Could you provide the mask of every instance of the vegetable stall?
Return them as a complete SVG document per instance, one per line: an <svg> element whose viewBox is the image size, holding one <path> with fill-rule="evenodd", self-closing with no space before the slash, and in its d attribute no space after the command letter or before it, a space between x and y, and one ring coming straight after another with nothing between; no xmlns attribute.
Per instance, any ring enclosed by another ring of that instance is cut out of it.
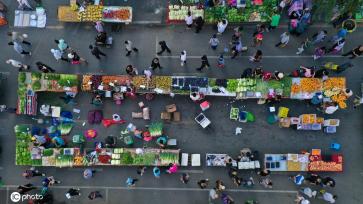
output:
<svg viewBox="0 0 363 204"><path fill-rule="evenodd" d="M180 150L179 150L144 148L99 148L95 150L91 149L82 149L73 147L65 148L46 148L32 145L32 140L34 129L31 125L17 125L14 129L16 137L16 159L15 161L16 165L48 166L61 167L90 166L167 166L171 163L179 164L179 156ZM68 135L70 131L68 132L62 133L62 135Z"/></svg>

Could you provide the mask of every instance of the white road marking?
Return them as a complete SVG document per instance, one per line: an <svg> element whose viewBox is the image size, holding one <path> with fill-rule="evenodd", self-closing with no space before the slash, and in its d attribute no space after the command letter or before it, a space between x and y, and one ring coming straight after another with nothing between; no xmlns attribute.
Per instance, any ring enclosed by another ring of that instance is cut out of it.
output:
<svg viewBox="0 0 363 204"><path fill-rule="evenodd" d="M158 51L158 36L156 36L155 41L155 53L159 52Z"/></svg>
<svg viewBox="0 0 363 204"><path fill-rule="evenodd" d="M133 21L131 24L145 25L150 24L161 24L161 21Z"/></svg>
<svg viewBox="0 0 363 204"><path fill-rule="evenodd" d="M291 56L285 55L264 55L263 58L311 58L311 59L313 58L312 55L289 55ZM346 58L346 57L339 55L326 55L321 58ZM167 58L177 59L181 58L178 56L165 56L161 55L156 57L161 58ZM187 59L199 59L203 56L187 56ZM220 57L218 56L209 56L207 55L208 58L214 59L218 59ZM241 58L250 58L250 56L237 56L236 59ZM232 56L224 56L226 60ZM363 56L359 56L356 58L362 58Z"/></svg>
<svg viewBox="0 0 363 204"><path fill-rule="evenodd" d="M202 174L205 172L202 170L180 170L177 172L183 173L198 174Z"/></svg>
<svg viewBox="0 0 363 204"><path fill-rule="evenodd" d="M108 203L108 199L109 195L108 197L109 193L108 190L110 189L106 189L105 192L106 196L105 194L106 203Z"/></svg>
<svg viewBox="0 0 363 204"><path fill-rule="evenodd" d="M132 191L136 190L155 191L196 191L200 192L204 191L208 191L211 189L190 188L178 188L168 187L164 188L152 187L118 187L98 186L53 186L50 188L59 189L65 189L74 188L76 187L82 189L90 189L121 190L127 190ZM260 190L240 189L228 189L225 191L230 192L253 193L273 193L278 194L276 193L283 194L295 194L299 191L289 190ZM17 185L4 185L2 188L6 187L7 189L12 188L17 188ZM34 187L40 188L43 186L36 186Z"/></svg>
<svg viewBox="0 0 363 204"><path fill-rule="evenodd" d="M6 204L10 203L9 202L9 195L10 197L9 192L9 187L6 187Z"/></svg>

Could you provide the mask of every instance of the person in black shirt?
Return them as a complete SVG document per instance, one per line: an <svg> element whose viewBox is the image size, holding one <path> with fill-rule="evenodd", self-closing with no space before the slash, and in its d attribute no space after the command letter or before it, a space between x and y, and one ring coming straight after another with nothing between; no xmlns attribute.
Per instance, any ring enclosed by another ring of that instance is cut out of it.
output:
<svg viewBox="0 0 363 204"><path fill-rule="evenodd" d="M204 24L204 21L202 17L200 16L196 18L195 23L196 27L196 31L194 32L199 33L200 31L200 29L201 31Z"/></svg>
<svg viewBox="0 0 363 204"><path fill-rule="evenodd" d="M105 54L99 50L100 49L96 46L89 45L89 49L90 49L92 54L98 59L102 59L100 57L100 55L105 56L107 55Z"/></svg>
<svg viewBox="0 0 363 204"><path fill-rule="evenodd" d="M167 45L165 41L160 41L159 44L161 48L161 51L160 51L156 54L161 55L164 51L168 51L166 52L171 53L171 51Z"/></svg>
<svg viewBox="0 0 363 204"><path fill-rule="evenodd" d="M362 55L363 51L363 45L359 45L359 46L352 50L342 55L343 56L353 55L349 58L352 59L353 59L357 57L358 56Z"/></svg>
<svg viewBox="0 0 363 204"><path fill-rule="evenodd" d="M198 71L202 71L202 69L210 67L210 65L208 59L206 55L204 55L201 57L202 63L200 67L201 68L197 68Z"/></svg>

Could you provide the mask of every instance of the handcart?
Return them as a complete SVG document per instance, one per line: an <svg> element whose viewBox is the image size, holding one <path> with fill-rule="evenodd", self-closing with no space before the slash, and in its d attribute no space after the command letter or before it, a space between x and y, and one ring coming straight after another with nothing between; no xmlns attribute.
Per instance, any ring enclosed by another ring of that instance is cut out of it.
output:
<svg viewBox="0 0 363 204"><path fill-rule="evenodd" d="M201 127L205 128L208 127L211 123L211 121L202 113L200 113L196 118L195 116L195 120Z"/></svg>

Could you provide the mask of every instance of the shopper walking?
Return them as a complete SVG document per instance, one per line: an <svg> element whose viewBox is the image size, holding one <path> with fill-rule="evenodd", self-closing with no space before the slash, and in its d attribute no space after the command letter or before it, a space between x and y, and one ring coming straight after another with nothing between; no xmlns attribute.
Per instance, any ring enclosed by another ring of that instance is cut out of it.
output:
<svg viewBox="0 0 363 204"><path fill-rule="evenodd" d="M94 24L95 30L96 28L97 33L103 33L104 31L104 26L103 28L104 25L102 21L96 21Z"/></svg>
<svg viewBox="0 0 363 204"><path fill-rule="evenodd" d="M106 54L104 53L96 46L89 45L89 49L90 49L92 54L98 59L101 59L100 55L105 56L106 58Z"/></svg>
<svg viewBox="0 0 363 204"><path fill-rule="evenodd" d="M27 37L28 39L28 35L26 34L20 34L19 32L14 31L6 33L11 37L12 41L17 41L19 43L28 44L26 45L31 45L31 43L30 42L25 40Z"/></svg>
<svg viewBox="0 0 363 204"><path fill-rule="evenodd" d="M160 178L161 172L161 171L158 167L154 167L153 169L153 173L155 177L156 178Z"/></svg>
<svg viewBox="0 0 363 204"><path fill-rule="evenodd" d="M93 177L96 172L97 171L88 168L86 169L85 169L83 173L83 177L86 179L89 179Z"/></svg>
<svg viewBox="0 0 363 204"><path fill-rule="evenodd" d="M86 59L80 57L74 50L71 50L69 54L68 55L68 59L70 60L71 64L81 64L83 62L86 64L88 64L87 60L84 60Z"/></svg>
<svg viewBox="0 0 363 204"><path fill-rule="evenodd" d="M58 39L60 40L55 40L55 42L57 45L59 49L62 53L66 51L69 47L67 43L66 43L64 39Z"/></svg>
<svg viewBox="0 0 363 204"><path fill-rule="evenodd" d="M266 188L270 188L270 190L273 186L272 180L268 177L264 177L266 178L261 179L259 183L264 187Z"/></svg>
<svg viewBox="0 0 363 204"><path fill-rule="evenodd" d="M195 21L196 31L194 32L199 33L201 31L204 24L204 19L200 16L198 16Z"/></svg>
<svg viewBox="0 0 363 204"><path fill-rule="evenodd" d="M225 62L223 54L221 54L218 59L217 64L218 67L220 68L224 68L225 66Z"/></svg>
<svg viewBox="0 0 363 204"><path fill-rule="evenodd" d="M55 180L53 176L49 176L51 177L47 177L42 180L42 184L44 187L48 187L53 185L55 184L59 184L62 182L58 180Z"/></svg>
<svg viewBox="0 0 363 204"><path fill-rule="evenodd" d="M304 198L302 195L298 194L297 195L295 201L296 204L310 204L310 201Z"/></svg>
<svg viewBox="0 0 363 204"><path fill-rule="evenodd" d="M209 41L209 43L212 49L215 50L217 49L219 42L219 41L216 34L214 34Z"/></svg>
<svg viewBox="0 0 363 204"><path fill-rule="evenodd" d="M311 198L315 198L317 194L317 191L313 191L311 188L307 187L300 189L300 192L307 196L307 197Z"/></svg>
<svg viewBox="0 0 363 204"><path fill-rule="evenodd" d="M336 54L340 52L341 52L344 47L345 43L345 39L342 39L338 41L327 51L327 53L331 53Z"/></svg>
<svg viewBox="0 0 363 204"><path fill-rule="evenodd" d="M33 9L28 1L29 0L17 0L17 1L19 5L18 4L18 9L23 10L33 10Z"/></svg>
<svg viewBox="0 0 363 204"><path fill-rule="evenodd" d="M12 45L14 49L17 53L23 55L21 56L27 55L31 55L31 52L27 51L25 51L25 50L22 46L21 44L16 41L12 41L14 42L9 42L8 45Z"/></svg>
<svg viewBox="0 0 363 204"><path fill-rule="evenodd" d="M216 188L213 188L209 190L209 204L213 204L216 202L214 202L219 196Z"/></svg>
<svg viewBox="0 0 363 204"><path fill-rule="evenodd" d="M169 167L166 171L166 173L170 174L177 173L179 168L177 164L173 163L175 164L170 163L169 166Z"/></svg>
<svg viewBox="0 0 363 204"><path fill-rule="evenodd" d="M261 50L257 50L255 54L255 55L250 57L250 61L255 62L260 62L262 58L262 51Z"/></svg>
<svg viewBox="0 0 363 204"><path fill-rule="evenodd" d="M329 177L326 177L322 179L322 186L324 187L328 186L333 188L334 186L335 188L335 180L333 178Z"/></svg>
<svg viewBox="0 0 363 204"><path fill-rule="evenodd" d="M146 167L142 166L141 166L137 168L137 174L140 174L138 175L143 176L144 172L145 174Z"/></svg>
<svg viewBox="0 0 363 204"><path fill-rule="evenodd" d="M322 42L326 39L327 35L327 31L325 30L323 30L319 32L314 34L312 37L312 44L314 44L314 45Z"/></svg>
<svg viewBox="0 0 363 204"><path fill-rule="evenodd" d="M202 71L202 69L210 67L210 65L208 59L206 55L203 55L201 58L201 64L200 68L197 68L198 71Z"/></svg>
<svg viewBox="0 0 363 204"><path fill-rule="evenodd" d="M348 30L344 28L342 28L338 30L337 34L333 36L330 40L330 42L336 42L342 39L345 39L348 33Z"/></svg>
<svg viewBox="0 0 363 204"><path fill-rule="evenodd" d="M130 55L132 52L133 51L137 53L138 53L139 50L135 47L132 46L132 42L129 40L127 40L123 43L125 43L125 47L127 54L126 52L126 56L130 56Z"/></svg>
<svg viewBox="0 0 363 204"><path fill-rule="evenodd" d="M68 62L70 61L66 58L62 56L64 55L63 54L60 50L56 49L52 49L50 50L54 57L57 61L62 60Z"/></svg>
<svg viewBox="0 0 363 204"><path fill-rule="evenodd" d="M219 21L217 25L217 30L219 35L223 34L225 31L228 25L228 21L226 19L222 19L224 20Z"/></svg>
<svg viewBox="0 0 363 204"><path fill-rule="evenodd" d="M98 198L102 198L103 197L99 191L92 191L88 196L89 200L94 200Z"/></svg>
<svg viewBox="0 0 363 204"><path fill-rule="evenodd" d="M363 51L363 45L359 45L359 46L344 54L341 56L347 56L351 55L350 59L353 59L361 55L362 55Z"/></svg>
<svg viewBox="0 0 363 204"><path fill-rule="evenodd" d="M156 68L162 69L161 65L160 64L159 58L155 57L152 61L151 66L152 70L158 69Z"/></svg>
<svg viewBox="0 0 363 204"><path fill-rule="evenodd" d="M193 17L190 11L188 11L186 18L185 16L185 20L187 28L187 29L191 29L191 28L193 24Z"/></svg>
<svg viewBox="0 0 363 204"><path fill-rule="evenodd" d="M189 178L190 178L189 174L185 173L183 173L180 178L180 179L182 183L187 184L189 182Z"/></svg>
<svg viewBox="0 0 363 204"><path fill-rule="evenodd" d="M22 195L32 190L36 189L35 185L34 187L33 184L29 183L27 184L18 186L17 189L18 189L18 193L20 193Z"/></svg>
<svg viewBox="0 0 363 204"><path fill-rule="evenodd" d="M208 185L209 183L209 179L203 179L201 181L200 179L197 183L198 185L201 189L205 189Z"/></svg>
<svg viewBox="0 0 363 204"><path fill-rule="evenodd" d="M275 47L284 47L288 44L289 40L289 36L290 37L288 32L285 32L281 34L280 37L280 42L275 45Z"/></svg>
<svg viewBox="0 0 363 204"><path fill-rule="evenodd" d="M324 47L319 47L315 49L313 56L314 61L315 60L319 59L325 55L327 51L327 49L323 46Z"/></svg>
<svg viewBox="0 0 363 204"><path fill-rule="evenodd" d="M338 197L337 195L334 195L328 192L324 191L322 191L322 196L319 196L320 199L324 199L323 200L328 202L329 203L335 203Z"/></svg>
<svg viewBox="0 0 363 204"><path fill-rule="evenodd" d="M232 48L232 54L231 59L233 59L237 56L238 56L239 53L242 52L243 48L241 41L237 42Z"/></svg>
<svg viewBox="0 0 363 204"><path fill-rule="evenodd" d="M129 177L128 179L127 177L126 183L127 187L135 187L136 183L138 180L138 179L133 178Z"/></svg>
<svg viewBox="0 0 363 204"><path fill-rule="evenodd" d="M187 61L186 62L187 54L187 53L184 49L181 53L180 58L181 62L181 66L184 66L185 65Z"/></svg>
<svg viewBox="0 0 363 204"><path fill-rule="evenodd" d="M65 195L67 199L70 199L74 197L79 196L81 195L79 187L78 189L72 188L70 188L66 193Z"/></svg>
<svg viewBox="0 0 363 204"><path fill-rule="evenodd" d="M49 66L39 61L37 62L36 63L36 64L38 68L38 70L44 72L42 73L47 73L52 72L52 73L56 71Z"/></svg>
<svg viewBox="0 0 363 204"><path fill-rule="evenodd" d="M270 30L277 28L279 26L281 15L277 12L276 12L271 16L270 20L271 18L271 21L268 27L269 31Z"/></svg>
<svg viewBox="0 0 363 204"><path fill-rule="evenodd" d="M27 170L22 174L24 178L25 177L27 179L28 179L39 176L45 176L45 174L40 172L34 168L33 167Z"/></svg>
<svg viewBox="0 0 363 204"><path fill-rule="evenodd" d="M28 65L26 65L22 63L19 61L13 59L9 59L5 61L7 62L5 63L12 65L13 67L18 68L19 71L28 70L30 69L30 66Z"/></svg>
<svg viewBox="0 0 363 204"><path fill-rule="evenodd" d="M258 32L260 33L256 33L254 36L253 41L253 45L251 46L255 47L260 46L262 44L263 38L264 37L262 32Z"/></svg>
<svg viewBox="0 0 363 204"><path fill-rule="evenodd" d="M126 69L126 73L131 76L133 77L134 76L138 75L138 70L134 67L131 65L127 65Z"/></svg>
<svg viewBox="0 0 363 204"><path fill-rule="evenodd" d="M261 170L263 171L258 171L257 174L262 177L265 177L270 175L271 171L266 169Z"/></svg>
<svg viewBox="0 0 363 204"><path fill-rule="evenodd" d="M165 41L159 41L159 44L161 48L161 51L160 51L156 54L160 55L165 51L167 51L170 55L171 51L167 45Z"/></svg>

